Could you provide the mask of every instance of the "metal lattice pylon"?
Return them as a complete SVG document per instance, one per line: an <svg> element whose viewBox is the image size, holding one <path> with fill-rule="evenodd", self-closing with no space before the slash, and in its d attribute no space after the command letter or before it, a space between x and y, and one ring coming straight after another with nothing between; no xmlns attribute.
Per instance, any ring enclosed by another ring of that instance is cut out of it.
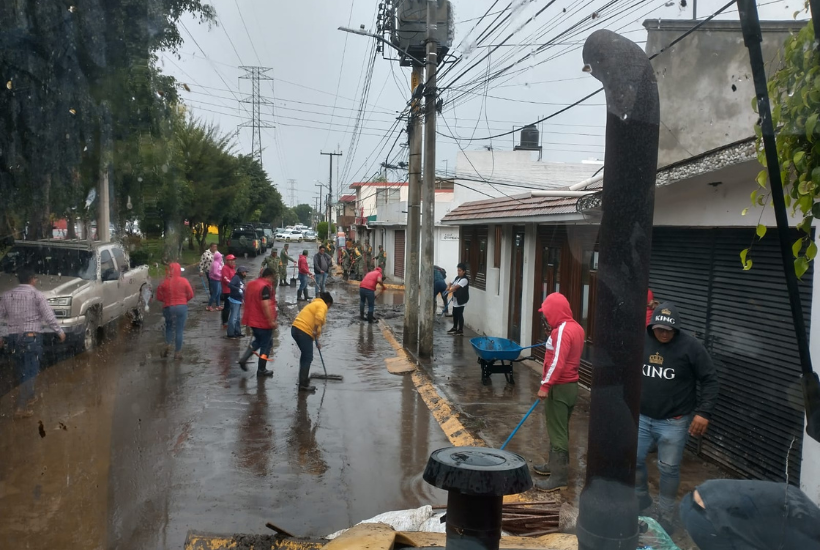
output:
<svg viewBox="0 0 820 550"><path fill-rule="evenodd" d="M261 132L262 128L275 128L274 124L262 120L261 115L261 105L269 105L273 106L273 102L263 97L260 91L260 84L262 80L273 80L273 77L267 74L272 68L256 66L241 66L240 69L245 70L246 74L242 75L240 79L250 80L252 84L252 95L239 101L252 105L251 119L239 125L238 128L249 127L252 129L252 156L262 163L262 149Z"/></svg>

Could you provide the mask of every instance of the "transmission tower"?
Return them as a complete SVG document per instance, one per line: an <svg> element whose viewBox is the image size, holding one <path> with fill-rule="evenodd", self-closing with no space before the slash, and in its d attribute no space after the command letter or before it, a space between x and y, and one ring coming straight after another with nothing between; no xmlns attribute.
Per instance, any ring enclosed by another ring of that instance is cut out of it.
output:
<svg viewBox="0 0 820 550"><path fill-rule="evenodd" d="M264 128L275 128L274 124L261 120L261 105L274 105L271 101L261 96L260 89L260 84L262 80L273 80L273 78L266 73L273 69L270 68L255 66L241 66L240 69L247 71L240 79L250 80L252 84L252 95L241 100L242 103L247 103L252 105L252 119L239 125L239 128L246 127L252 128L252 156L262 163L262 151L261 130Z"/></svg>
<svg viewBox="0 0 820 550"><path fill-rule="evenodd" d="M296 182L295 178L287 180L289 188L290 200L291 207L297 206Z"/></svg>

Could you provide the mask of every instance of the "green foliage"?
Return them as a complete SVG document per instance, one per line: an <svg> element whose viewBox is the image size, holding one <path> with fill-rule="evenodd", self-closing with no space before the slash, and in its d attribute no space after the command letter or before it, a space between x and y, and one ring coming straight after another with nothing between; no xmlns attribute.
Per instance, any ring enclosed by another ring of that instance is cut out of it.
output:
<svg viewBox="0 0 820 550"><path fill-rule="evenodd" d="M287 208L283 211L282 218L282 226L292 226L300 223L299 218L293 208Z"/></svg>
<svg viewBox="0 0 820 550"><path fill-rule="evenodd" d="M299 222L300 223L307 226L312 226L312 221L313 209L310 205L306 204L300 204L293 208L294 212L298 218Z"/></svg>
<svg viewBox="0 0 820 550"><path fill-rule="evenodd" d="M324 221L317 224L317 234L319 241L323 242L328 239L328 222ZM335 225L331 225L330 230L330 234L334 235L336 231Z"/></svg>
<svg viewBox="0 0 820 550"><path fill-rule="evenodd" d="M796 225L802 236L795 244L792 251L795 259L795 270L798 276L802 276L817 253L817 248L811 238L811 228L814 218L820 215L820 127L817 123L820 110L820 57L814 44L815 39L813 25L811 21L797 33L790 36L785 42L782 68L773 74L768 84L773 122L777 132L776 143L786 203L792 214L802 217ZM761 129L759 124L754 128L757 136L758 159L764 167L756 178L759 188L751 194L752 205L765 206L768 178L767 163L763 147ZM744 269L751 269L751 259L747 259L749 249L740 254ZM765 234L765 227L758 226L757 234L761 239ZM757 105L755 97L751 104L757 112Z"/></svg>

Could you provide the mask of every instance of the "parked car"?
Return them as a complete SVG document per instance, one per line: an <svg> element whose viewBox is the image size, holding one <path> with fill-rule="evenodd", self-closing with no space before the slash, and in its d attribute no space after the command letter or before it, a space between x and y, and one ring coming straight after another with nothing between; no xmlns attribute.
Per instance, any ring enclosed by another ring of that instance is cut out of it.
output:
<svg viewBox="0 0 820 550"><path fill-rule="evenodd" d="M303 232L303 236L304 240L309 241L314 241L316 240L318 235L315 231L311 230L307 230Z"/></svg>
<svg viewBox="0 0 820 550"><path fill-rule="evenodd" d="M227 241L228 253L240 257L244 257L245 253L254 258L261 253L261 242L256 230L250 227L241 227L233 230L230 237Z"/></svg>
<svg viewBox="0 0 820 550"><path fill-rule="evenodd" d="M153 294L147 265L132 266L127 253L120 244L70 240L47 239L40 241L16 241L14 245L0 261L0 295L18 285L16 274L20 269L28 269L39 275L37 286L45 295L67 337L66 343L79 351L89 351L98 344L106 326L127 315L137 325L142 322ZM58 345L59 341L53 333L45 332L44 342L49 347Z"/></svg>
<svg viewBox="0 0 820 550"><path fill-rule="evenodd" d="M250 230L256 233L258 242L259 240L257 253L262 254L266 250L272 246L272 242L270 242L264 230L259 224L254 222L255 223L244 223L237 227L237 229L245 229Z"/></svg>
<svg viewBox="0 0 820 550"><path fill-rule="evenodd" d="M276 230L275 235L275 239L278 240L284 240L285 235L288 230L286 229L281 228Z"/></svg>
<svg viewBox="0 0 820 550"><path fill-rule="evenodd" d="M303 238L302 232L296 229L288 231L284 234L283 240L287 242L302 242Z"/></svg>

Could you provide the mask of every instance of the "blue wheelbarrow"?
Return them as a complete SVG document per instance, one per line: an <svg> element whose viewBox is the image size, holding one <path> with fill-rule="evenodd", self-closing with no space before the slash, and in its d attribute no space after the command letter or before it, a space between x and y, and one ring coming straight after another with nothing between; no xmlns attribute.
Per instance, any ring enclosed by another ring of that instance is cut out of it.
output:
<svg viewBox="0 0 820 550"><path fill-rule="evenodd" d="M469 340L478 357L478 362L481 367L482 384L487 385L491 383L491 374L504 374L506 381L510 384L515 384L513 369L513 364L530 357L519 358L522 351L546 345L542 342L531 346L523 347L511 340L497 337L477 337Z"/></svg>

